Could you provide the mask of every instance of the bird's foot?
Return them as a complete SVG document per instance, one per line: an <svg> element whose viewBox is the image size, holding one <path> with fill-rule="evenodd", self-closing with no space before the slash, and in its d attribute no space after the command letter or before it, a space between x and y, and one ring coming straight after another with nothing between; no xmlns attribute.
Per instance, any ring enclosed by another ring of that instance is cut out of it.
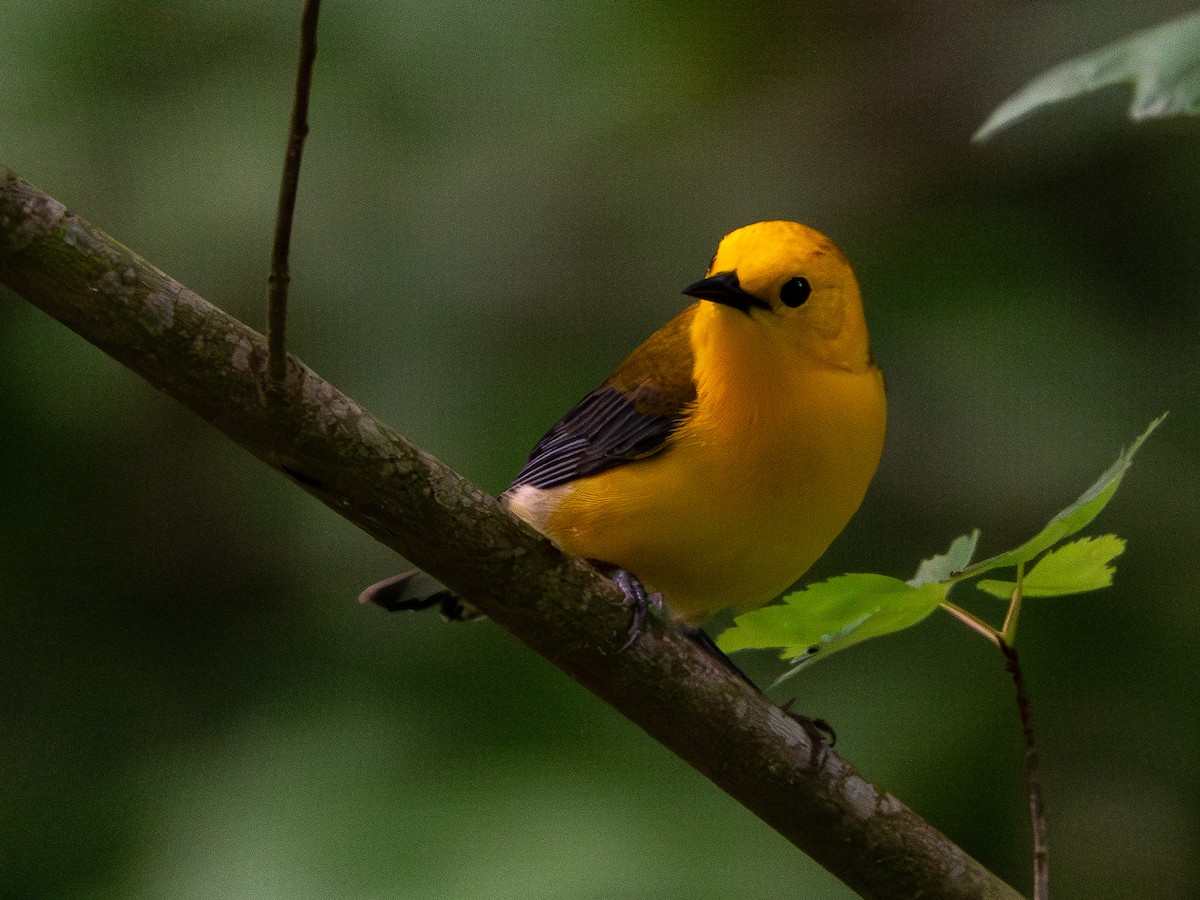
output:
<svg viewBox="0 0 1200 900"><path fill-rule="evenodd" d="M811 767L815 770L819 770L826 760L829 750L836 744L837 736L833 727L825 720L821 718L811 718L790 710L795 701L793 697L780 706L781 711L794 721L798 723L808 736L812 747L810 758Z"/></svg>
<svg viewBox="0 0 1200 900"><path fill-rule="evenodd" d="M652 606L657 613L661 611L663 603L662 594L649 592L636 576L626 569L616 568L609 573L625 595L627 604L633 608L633 615L625 643L621 646L618 652L623 652L635 643L640 635L647 615L647 610Z"/></svg>

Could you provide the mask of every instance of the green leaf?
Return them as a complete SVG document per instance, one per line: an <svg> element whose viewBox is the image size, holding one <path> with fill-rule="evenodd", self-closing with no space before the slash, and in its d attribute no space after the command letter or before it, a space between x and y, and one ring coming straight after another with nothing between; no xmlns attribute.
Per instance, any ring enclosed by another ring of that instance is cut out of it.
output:
<svg viewBox="0 0 1200 900"><path fill-rule="evenodd" d="M1040 597L1061 596L1087 592L1111 586L1115 569L1110 563L1125 550L1125 541L1117 536L1110 534L1079 539L1047 552L1028 572L1022 582L1022 596L1027 597ZM1015 588L1015 583L985 579L977 582L976 587L1005 601L1009 600Z"/></svg>
<svg viewBox="0 0 1200 900"><path fill-rule="evenodd" d="M926 584L950 580L953 575L967 568L974 554L980 535L979 529L975 529L972 533L958 537L953 541L945 554L937 555L922 561L914 577L907 583L913 587L920 587Z"/></svg>
<svg viewBox="0 0 1200 900"><path fill-rule="evenodd" d="M1133 457L1144 441L1166 418L1165 414L1152 422L1145 431L1126 449L1121 452L1112 466L1072 504L1052 518L1038 534L1015 549L981 561L966 568L957 579L973 577L996 568L1012 567L1030 561L1051 547L1085 527L1102 511L1114 494L1131 464Z"/></svg>
<svg viewBox="0 0 1200 900"><path fill-rule="evenodd" d="M1134 120L1200 112L1200 13L1193 13L1148 30L1141 31L1095 51L1069 60L1043 73L1000 105L973 137L973 141L983 141L1044 105L1068 99L1117 83L1132 82L1136 86L1128 115Z"/></svg>
<svg viewBox="0 0 1200 900"><path fill-rule="evenodd" d="M970 566L979 537L979 530L956 538L945 553L924 560L910 582L876 574L850 574L819 582L785 596L782 602L741 614L715 641L727 654L745 649L781 648L781 656L797 664L780 681L816 661L862 641L898 631L918 623L944 602L954 584L996 568L1018 566L1046 553L1023 579L1023 595L1051 596L1092 590L1112 584L1112 560L1124 549L1124 541L1112 535L1078 540L1046 554L1051 547L1090 523L1112 497L1142 443L1166 417L1166 413L1153 422L1076 501L1054 517L1040 533L1016 549ZM1007 599L1014 589L1013 583L985 580L978 583L979 588Z"/></svg>
<svg viewBox="0 0 1200 900"><path fill-rule="evenodd" d="M801 662L802 666L864 640L903 629L917 623L931 613L945 598L948 586L937 583L913 586L895 578L872 574L852 574L833 578L787 595L783 602L748 612L736 617L734 625L717 637L717 644L725 652L754 648L779 647L783 658Z"/></svg>

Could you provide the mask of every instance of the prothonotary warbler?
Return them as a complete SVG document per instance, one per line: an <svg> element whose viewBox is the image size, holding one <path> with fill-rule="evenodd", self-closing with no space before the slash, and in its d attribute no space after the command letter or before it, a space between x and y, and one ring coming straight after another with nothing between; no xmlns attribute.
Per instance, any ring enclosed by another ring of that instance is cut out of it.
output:
<svg viewBox="0 0 1200 900"><path fill-rule="evenodd" d="M659 592L677 620L692 626L731 606L753 608L767 603L799 579L840 533L859 506L878 465L884 440L886 413L884 379L871 354L859 287L845 256L828 238L807 226L787 221L766 221L736 229L722 240L706 276L682 291L698 300L644 341L601 385L576 404L534 447L524 467L502 497L508 508L567 551L616 571L624 588ZM451 617L463 607L431 577L407 572L365 590L361 599L392 608L422 608L438 602Z"/></svg>

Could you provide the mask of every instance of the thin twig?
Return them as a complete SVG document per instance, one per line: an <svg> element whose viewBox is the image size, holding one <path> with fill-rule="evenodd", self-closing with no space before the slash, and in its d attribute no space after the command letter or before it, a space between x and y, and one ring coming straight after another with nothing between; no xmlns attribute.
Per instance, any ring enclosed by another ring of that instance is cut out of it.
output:
<svg viewBox="0 0 1200 900"><path fill-rule="evenodd" d="M306 0L302 12L299 56L288 139L278 201L268 287L268 370L271 383L276 386L282 383L286 374L286 337L287 293L290 279L288 261L299 174L304 142L309 130L307 118L316 48L316 35L320 0Z"/></svg>
<svg viewBox="0 0 1200 900"><path fill-rule="evenodd" d="M1002 629L998 630L985 621L947 600L941 603L942 608L996 646L1004 657L1006 669L1014 680L1017 703L1025 744L1025 769L1033 836L1034 900L1048 900L1048 885L1049 871L1047 825L1039 772L1039 760L1031 719L1031 707L1014 643L1023 594L1022 590L1025 568L1023 563L1017 566L1016 582Z"/></svg>
<svg viewBox="0 0 1200 900"><path fill-rule="evenodd" d="M1034 900L1048 900L1049 869L1047 827L1044 800L1041 789L1036 744L1031 722L1031 708L1015 646L1016 631L1022 604L1025 564L1019 563L1016 569L1016 577L1008 611L997 643L1005 659L1006 669L1013 678L1017 696L1017 703L1026 747L1025 760L1026 777L1033 837Z"/></svg>
<svg viewBox="0 0 1200 900"><path fill-rule="evenodd" d="M1018 708L1025 742L1025 768L1033 835L1034 900L1048 900L1049 865L1047 827L1043 796L1040 783L1039 760L1031 720L1030 704L1016 648L1001 641L999 645L1005 658L1006 669L1012 677L1016 691Z"/></svg>

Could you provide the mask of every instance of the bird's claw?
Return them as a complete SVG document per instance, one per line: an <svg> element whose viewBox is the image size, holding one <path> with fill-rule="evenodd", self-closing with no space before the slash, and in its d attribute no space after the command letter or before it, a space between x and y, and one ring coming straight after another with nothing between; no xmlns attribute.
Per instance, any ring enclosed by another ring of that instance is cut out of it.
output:
<svg viewBox="0 0 1200 900"><path fill-rule="evenodd" d="M819 770L823 765L828 755L829 750L836 744L837 736L833 727L825 720L821 718L812 718L791 711L791 706L795 701L795 697L780 706L780 710L791 719L799 724L809 738L812 748L810 763L814 770Z"/></svg>
<svg viewBox="0 0 1200 900"><path fill-rule="evenodd" d="M627 570L618 568L612 572L612 576L625 595L627 604L633 607L633 618L627 633L627 639L617 652L623 652L633 645L640 635L646 618L648 608L653 606L656 612L661 611L663 600L659 592L650 593L635 575Z"/></svg>

